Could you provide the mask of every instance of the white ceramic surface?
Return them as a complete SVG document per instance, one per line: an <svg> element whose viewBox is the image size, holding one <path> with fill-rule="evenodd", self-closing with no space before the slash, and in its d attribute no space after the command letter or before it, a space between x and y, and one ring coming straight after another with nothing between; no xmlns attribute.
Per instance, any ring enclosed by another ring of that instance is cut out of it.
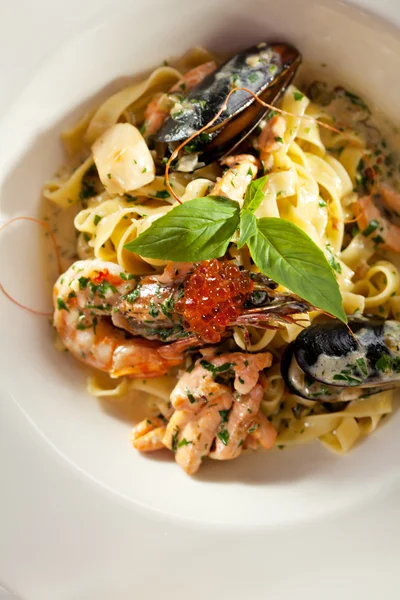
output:
<svg viewBox="0 0 400 600"><path fill-rule="evenodd" d="M384 503L387 519L397 496L399 439L396 433L399 422L398 415L344 460L329 454L318 446L247 456L228 464L210 464L194 479L187 478L171 461L144 457L132 451L129 441L130 423L116 417L85 394L82 375L71 358L54 352L46 321L30 316L0 297L0 330L2 350L0 389L3 430L4 491L0 499L0 582L30 598L107 598L105 591L119 590L115 598L124 598L133 572L137 595L179 597L173 587L152 579L151 590L138 573L162 573L168 578L179 563L180 581L188 583L193 567L190 561L204 564L205 555L216 557L224 574L230 573L233 559L241 559L243 565L271 566L279 553L283 561L297 549L297 563L289 567L304 587L298 597L313 598L298 567L308 556L312 557L316 585L329 575L323 557L316 549L316 544L326 545L325 527L337 548L325 548L326 558L339 564L345 555L352 559L350 543L367 553L362 541L363 525L354 528L355 519L365 518ZM41 183L63 160L58 135L61 128L74 120L94 96L118 87L120 81L198 43L216 50L236 49L270 36L294 42L309 62L328 64L328 74L377 103L394 120L400 91L399 68L400 44L397 29L342 3L325 0L252 0L244 2L206 0L198 4L177 1L141 3L120 1L120 11L103 11L105 3L78 18L71 2L71 14L42 0L35 8L46 19L48 9L54 18L72 20L77 33L50 54L42 46L55 49L55 43L27 36L47 58L33 73L0 125L0 172L1 218L5 220L16 214L37 214ZM45 288L41 286L37 232L34 226L22 225L5 231L0 240L0 268L2 281L13 294L35 306L46 306ZM254 597L263 599L266 589L260 580L242 587L233 574L220 579L218 570L208 566L191 597L201 597L202 584L223 581L223 593L237 599L251 589ZM297 589L277 566L267 571L276 594L285 587L289 599ZM109 557L109 543L117 550L107 574L103 556ZM46 575L40 557L50 556L51 574ZM24 522L28 531L25 547L17 525ZM394 4L386 3L387 17L400 14ZM18 7L6 10L15 17L10 27L17 27ZM63 565L70 564L77 582L71 581ZM293 527L302 532L303 544L290 533ZM7 76L19 90L18 76L9 71ZM88 571L82 548L93 556ZM372 599L373 584L367 586L363 598ZM51 523L57 522L61 536L55 538ZM380 565L381 574L392 563L388 559ZM347 588L342 598L358 598ZM52 554L49 548L58 540L58 553ZM55 506L60 506L63 524L59 523ZM73 510L68 508L76 495L80 498ZM400 546L393 539L391 556ZM28 566L37 559L39 572ZM352 573L343 568L342 573L351 581ZM131 546L125 538L124 531L131 536ZM125 560L131 548L131 564ZM21 54L21 71L26 68Z"/></svg>

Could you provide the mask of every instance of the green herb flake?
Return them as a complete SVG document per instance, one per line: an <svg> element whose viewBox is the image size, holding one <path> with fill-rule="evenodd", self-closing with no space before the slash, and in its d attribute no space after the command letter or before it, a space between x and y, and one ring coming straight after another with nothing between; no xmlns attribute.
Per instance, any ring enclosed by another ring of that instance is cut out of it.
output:
<svg viewBox="0 0 400 600"><path fill-rule="evenodd" d="M177 445L178 449L179 448L192 444L194 443L192 441L188 441L186 438L182 438Z"/></svg>
<svg viewBox="0 0 400 600"><path fill-rule="evenodd" d="M293 96L295 101L300 101L304 98L304 94L299 92L295 92L297 91L293 92Z"/></svg>
<svg viewBox="0 0 400 600"><path fill-rule="evenodd" d="M125 281L134 279L134 275L130 273L121 272L120 275L119 273L121 279Z"/></svg>
<svg viewBox="0 0 400 600"><path fill-rule="evenodd" d="M321 198L320 198L318 203L319 205L319 207L325 207L327 206L327 202Z"/></svg>
<svg viewBox="0 0 400 600"><path fill-rule="evenodd" d="M228 420L230 409L226 410L222 410L218 411L220 416L221 416L222 421L222 424L228 421Z"/></svg>
<svg viewBox="0 0 400 600"><path fill-rule="evenodd" d="M362 231L362 235L366 237L367 237L371 234L379 227L379 223L377 220L373 219L374 220L371 220L366 228Z"/></svg>
<svg viewBox="0 0 400 600"><path fill-rule="evenodd" d="M379 371L385 373L389 371L392 365L391 357L387 354L382 354L375 364L375 368Z"/></svg>
<svg viewBox="0 0 400 600"><path fill-rule="evenodd" d="M275 137L274 138L275 142L282 143L282 145L284 141L282 137L277 136Z"/></svg>
<svg viewBox="0 0 400 600"><path fill-rule="evenodd" d="M57 298L57 306L59 310L67 310L65 311L69 312L69 310L64 301L62 298Z"/></svg>
<svg viewBox="0 0 400 600"><path fill-rule="evenodd" d="M362 374L362 375L367 376L368 374L368 369L366 360L363 358L359 358L355 360L358 367Z"/></svg>
<svg viewBox="0 0 400 600"><path fill-rule="evenodd" d="M82 290L86 289L89 282L89 278L81 276L78 280L79 285L79 289Z"/></svg>
<svg viewBox="0 0 400 600"><path fill-rule="evenodd" d="M138 284L134 290L126 295L123 299L124 299L128 300L126 301L132 304L137 300L140 295L141 284Z"/></svg>
<svg viewBox="0 0 400 600"><path fill-rule="evenodd" d="M195 397L194 396L189 388L187 388L186 387L185 392L189 400L190 404L194 404L196 401Z"/></svg>
<svg viewBox="0 0 400 600"><path fill-rule="evenodd" d="M162 191L157 191L154 196L156 198L161 199L165 199L170 197L170 195L168 191L166 190L160 190Z"/></svg>
<svg viewBox="0 0 400 600"><path fill-rule="evenodd" d="M229 434L228 430L224 429L219 432L218 432L217 436L226 447L229 441Z"/></svg>
<svg viewBox="0 0 400 600"><path fill-rule="evenodd" d="M259 78L259 74L258 72L254 72L249 75L248 80L252 83L256 82Z"/></svg>
<svg viewBox="0 0 400 600"><path fill-rule="evenodd" d="M328 255L328 261L332 268L340 275L342 271L340 262L336 259L330 247L330 244L326 244L326 248Z"/></svg>
<svg viewBox="0 0 400 600"><path fill-rule="evenodd" d="M188 368L187 366L186 372L188 373L191 373L193 370L195 366L195 363L191 364Z"/></svg>
<svg viewBox="0 0 400 600"><path fill-rule="evenodd" d="M102 217L96 214L95 213L93 220L95 226L97 226L100 221L101 221Z"/></svg>

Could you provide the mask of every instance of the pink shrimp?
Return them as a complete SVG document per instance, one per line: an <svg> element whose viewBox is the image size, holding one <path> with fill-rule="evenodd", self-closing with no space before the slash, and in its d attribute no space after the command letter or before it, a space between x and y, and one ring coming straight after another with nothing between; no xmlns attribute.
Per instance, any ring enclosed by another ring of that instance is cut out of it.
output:
<svg viewBox="0 0 400 600"><path fill-rule="evenodd" d="M167 373L169 369L182 363L184 359L184 352L194 343L189 337L170 344L164 344L157 341L142 339L127 339L127 334L109 321L109 317L115 315L118 320L118 307L121 302L121 297L125 297L134 291L138 283L129 273L125 273L117 264L94 259L75 262L57 281L54 287L54 325L64 345L74 357L88 365L108 373L113 377L125 375L132 377L155 377Z"/></svg>
<svg viewBox="0 0 400 600"><path fill-rule="evenodd" d="M217 182L211 190L210 194L228 197L235 200L242 201L249 183L256 177L259 165L257 160L253 155L241 154L243 155L230 156L221 161L221 164L230 167Z"/></svg>
<svg viewBox="0 0 400 600"><path fill-rule="evenodd" d="M185 94L202 81L205 77L216 69L216 64L213 60L197 66L190 70L175 84L170 89L168 94L162 93L156 94L145 110L144 118L145 134L146 138L156 133L160 128L166 118L169 114L174 102L169 99L168 95L178 93Z"/></svg>
<svg viewBox="0 0 400 600"><path fill-rule="evenodd" d="M250 355L237 352L222 355L217 357L207 354L208 360L200 359L192 370L181 377L171 395L171 401L175 409L165 429L155 422L152 434L145 420L134 429L134 446L142 451L152 451L161 447L161 436L164 431L162 443L175 453L175 461L189 474L195 474L206 456L222 460L236 458L245 447L271 447L275 441L276 433L273 427L259 412L260 404L264 388L257 382L262 369L270 366L272 357L269 353ZM234 392L225 384L214 379L234 376ZM260 433L255 437L256 429ZM215 450L211 449L215 442Z"/></svg>
<svg viewBox="0 0 400 600"><path fill-rule="evenodd" d="M371 230L369 234L379 245L380 248L396 252L400 252L400 227L394 224L382 214L382 209L386 208L386 213L392 211L392 218L395 219L400 213L400 194L395 192L385 185L381 185L378 190L377 194L361 197L355 207L356 213L358 213L357 220L360 229L368 234L368 229Z"/></svg>

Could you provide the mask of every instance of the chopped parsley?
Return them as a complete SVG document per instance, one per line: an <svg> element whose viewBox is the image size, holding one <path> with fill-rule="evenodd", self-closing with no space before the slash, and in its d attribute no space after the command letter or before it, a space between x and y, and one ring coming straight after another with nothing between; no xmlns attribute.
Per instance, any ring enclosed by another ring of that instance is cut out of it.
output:
<svg viewBox="0 0 400 600"><path fill-rule="evenodd" d="M78 280L79 285L79 289L81 290L86 289L87 286L89 282L89 278L81 276Z"/></svg>
<svg viewBox="0 0 400 600"><path fill-rule="evenodd" d="M214 379L218 374L231 370L230 369L237 363L230 363L228 362L221 365L217 367L212 363L203 359L200 361L200 365L205 369L211 372Z"/></svg>
<svg viewBox="0 0 400 600"><path fill-rule="evenodd" d="M122 272L119 274L121 279L125 281L128 280L132 280L134 277L134 275L130 273L127 274L123 272Z"/></svg>
<svg viewBox="0 0 400 600"><path fill-rule="evenodd" d="M192 441L189 441L185 438L183 438L177 445L178 448L189 445L193 443Z"/></svg>
<svg viewBox="0 0 400 600"><path fill-rule="evenodd" d="M193 364L190 365L186 370L187 373L191 373L193 370L195 366L194 362Z"/></svg>
<svg viewBox="0 0 400 600"><path fill-rule="evenodd" d="M278 136L277 136L275 137L274 138L275 142L282 143L283 143L283 138Z"/></svg>
<svg viewBox="0 0 400 600"><path fill-rule="evenodd" d="M293 96L295 101L300 101L304 98L304 94L295 91L294 93L293 91Z"/></svg>
<svg viewBox="0 0 400 600"><path fill-rule="evenodd" d="M379 371L384 373L389 371L392 365L392 361L390 356L387 354L382 354L375 364L375 368Z"/></svg>
<svg viewBox="0 0 400 600"><path fill-rule="evenodd" d="M325 207L327 206L327 202L321 198L320 198L318 203L319 205L319 207Z"/></svg>
<svg viewBox="0 0 400 600"><path fill-rule="evenodd" d="M374 220L371 220L366 228L362 231L362 235L366 237L367 237L371 234L379 227L379 223L377 220L373 219Z"/></svg>
<svg viewBox="0 0 400 600"><path fill-rule="evenodd" d="M153 300L151 300L149 308L148 313L154 319L158 317L159 313L159 311L155 304Z"/></svg>
<svg viewBox="0 0 400 600"><path fill-rule="evenodd" d="M107 175L108 179L112 179L112 177L111 173L108 173Z"/></svg>
<svg viewBox="0 0 400 600"><path fill-rule="evenodd" d="M229 434L228 430L224 429L219 432L218 432L217 436L226 447L229 441Z"/></svg>
<svg viewBox="0 0 400 600"><path fill-rule="evenodd" d="M147 171L147 168L145 167L144 166L141 172L144 173L148 172Z"/></svg>
<svg viewBox="0 0 400 600"><path fill-rule="evenodd" d="M193 404L197 401L196 400L194 396L188 387L187 389L186 387L185 392L189 400L190 404Z"/></svg>
<svg viewBox="0 0 400 600"><path fill-rule="evenodd" d="M367 363L365 359L366 358L358 358L357 360L356 358L356 363L359 369L364 376L367 376L368 374L368 370Z"/></svg>
<svg viewBox="0 0 400 600"><path fill-rule="evenodd" d="M254 72L249 75L248 80L252 83L253 83L259 79L259 74L258 72Z"/></svg>
<svg viewBox="0 0 400 600"><path fill-rule="evenodd" d="M96 226L97 226L100 221L101 221L102 217L96 214L95 214L93 219L95 227Z"/></svg>
<svg viewBox="0 0 400 600"><path fill-rule="evenodd" d="M218 411L220 416L221 416L222 422L223 423L227 422L230 410L229 409L227 410L222 410Z"/></svg>
<svg viewBox="0 0 400 600"><path fill-rule="evenodd" d="M332 268L340 275L342 271L340 262L336 260L336 259L330 247L330 244L326 244L326 248L328 255L328 261Z"/></svg>
<svg viewBox="0 0 400 600"><path fill-rule="evenodd" d="M65 311L69 312L69 310L64 301L62 298L57 298L57 306L59 310L67 310Z"/></svg>
<svg viewBox="0 0 400 600"><path fill-rule="evenodd" d="M176 452L178 445L178 438L179 432L180 430L178 426L177 426L173 435L172 434L171 444L171 448L172 452Z"/></svg>
<svg viewBox="0 0 400 600"><path fill-rule="evenodd" d="M170 195L168 191L166 190L160 190L162 191L157 191L154 196L156 198L161 199L165 199L170 197Z"/></svg>
<svg viewBox="0 0 400 600"><path fill-rule="evenodd" d="M124 300L125 298L128 302L133 304L137 299L140 295L140 292L141 286L139 283L134 290L123 297Z"/></svg>

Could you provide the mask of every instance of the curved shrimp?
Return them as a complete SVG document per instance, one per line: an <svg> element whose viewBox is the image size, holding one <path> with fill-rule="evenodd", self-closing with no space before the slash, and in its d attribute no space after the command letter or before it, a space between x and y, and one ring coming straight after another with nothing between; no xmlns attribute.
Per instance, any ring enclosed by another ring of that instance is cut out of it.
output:
<svg viewBox="0 0 400 600"><path fill-rule="evenodd" d="M138 283L132 275L123 271L117 264L94 259L77 261L56 281L54 288L54 325L64 345L74 357L88 365L108 373L112 378L126 375L132 377L155 377L167 373L169 369L182 363L185 351L194 342L187 338L167 345L152 340L130 338L126 332L114 326L109 317L118 312L118 305L122 298L131 298Z"/></svg>
<svg viewBox="0 0 400 600"><path fill-rule="evenodd" d="M243 155L230 156L222 160L221 164L229 167L228 169L217 182L212 189L210 195L217 195L231 198L238 201L242 201L249 183L256 177L258 169L258 161L253 155L241 154Z"/></svg>
<svg viewBox="0 0 400 600"><path fill-rule="evenodd" d="M213 60L197 66L190 70L175 84L170 89L168 93L162 93L156 94L146 108L144 115L145 120L144 125L146 138L156 133L160 128L166 118L169 114L174 103L168 96L171 94L185 94L199 83L209 74L216 69L216 64Z"/></svg>
<svg viewBox="0 0 400 600"><path fill-rule="evenodd" d="M237 352L214 357L208 356L209 360L199 359L193 370L184 374L177 384L171 395L171 401L175 410L166 427L161 423L146 420L136 425L133 432L134 446L142 452L146 452L161 448L162 444L174 452L176 462L189 474L196 473L206 455L220 460L235 459L245 447L273 447L276 435L275 428L258 413L263 392L263 387L257 383L260 371L270 365L272 357L269 353L250 355ZM234 376L234 391L217 379ZM215 450L211 450L215 441Z"/></svg>
<svg viewBox="0 0 400 600"><path fill-rule="evenodd" d="M356 212L358 212L357 222L361 230L375 241L380 248L396 252L400 252L400 227L391 222L389 218L397 218L400 214L400 194L392 190L385 185L381 185L378 190L378 193L360 198L356 206ZM388 215L389 219L382 215L383 213Z"/></svg>

